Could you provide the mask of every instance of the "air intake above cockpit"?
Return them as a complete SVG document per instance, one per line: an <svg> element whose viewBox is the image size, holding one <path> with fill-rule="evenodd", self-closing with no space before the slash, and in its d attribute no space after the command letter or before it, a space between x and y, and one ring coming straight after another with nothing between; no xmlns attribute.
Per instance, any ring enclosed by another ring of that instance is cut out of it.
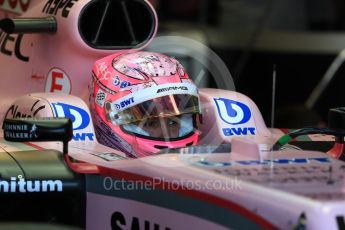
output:
<svg viewBox="0 0 345 230"><path fill-rule="evenodd" d="M87 4L81 12L79 18L79 32L86 44L95 49L126 49L140 47L147 43L154 35L157 20L153 9L144 0L95 0Z"/></svg>

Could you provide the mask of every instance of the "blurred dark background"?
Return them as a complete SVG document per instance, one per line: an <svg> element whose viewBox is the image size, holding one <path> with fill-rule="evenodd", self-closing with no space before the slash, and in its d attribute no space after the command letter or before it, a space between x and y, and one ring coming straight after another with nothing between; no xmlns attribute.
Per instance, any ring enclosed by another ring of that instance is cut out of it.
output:
<svg viewBox="0 0 345 230"><path fill-rule="evenodd" d="M258 106L268 126L271 125L272 78L274 65L276 70L276 109L274 127L297 128L305 126L327 126L327 114L329 108L345 106L345 67L341 66L331 77L330 83L326 85L324 90L319 91L319 97L311 104L306 104L311 94L341 50L345 49L345 0L151 0L157 10L159 18L159 35L174 34L189 37L202 37L201 41L219 55L229 69L235 82L236 90L250 97ZM209 76L209 80L201 87L217 87L213 78L218 76ZM197 74L197 70L190 63L185 63L190 75Z"/></svg>

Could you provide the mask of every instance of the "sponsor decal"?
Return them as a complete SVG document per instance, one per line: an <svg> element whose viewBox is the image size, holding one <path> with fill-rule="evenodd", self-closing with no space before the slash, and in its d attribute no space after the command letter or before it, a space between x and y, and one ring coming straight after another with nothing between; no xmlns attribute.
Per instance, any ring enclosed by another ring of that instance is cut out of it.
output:
<svg viewBox="0 0 345 230"><path fill-rule="evenodd" d="M247 135L252 134L250 135L255 135L255 127L250 127L238 128L232 127L234 128L224 128L222 129L224 136L231 136L235 135L238 136L243 135Z"/></svg>
<svg viewBox="0 0 345 230"><path fill-rule="evenodd" d="M225 123L234 125L239 124L243 124L248 122L251 116L251 112L248 106L242 103L228 99L224 98L217 98L219 99L214 98L215 103L216 103L219 115L221 118Z"/></svg>
<svg viewBox="0 0 345 230"><path fill-rule="evenodd" d="M262 165L274 164L281 165L302 164L308 164L313 162L316 163L324 164L331 163L331 162L330 158L324 157L318 157L314 158L297 158L285 159L265 160L261 161L257 160L238 161L228 162L218 162L214 161L200 160L194 163L193 164L197 166L214 167L223 167L239 165L249 166Z"/></svg>
<svg viewBox="0 0 345 230"><path fill-rule="evenodd" d="M156 223L152 223L151 221L147 220L142 220L138 217L133 216L128 219L126 219L124 215L120 212L114 212L111 217L111 228L115 230L122 229L140 230L141 229L153 229L157 230L162 229L167 230L171 230L171 228L167 227L163 227Z"/></svg>
<svg viewBox="0 0 345 230"><path fill-rule="evenodd" d="M74 133L73 136L73 140L77 141L94 140L94 134L92 133L82 132L82 130L88 127L91 121L89 114L83 109L80 108L72 105L61 103L52 103L55 113L57 117L66 117L71 119L73 124L73 129Z"/></svg>
<svg viewBox="0 0 345 230"><path fill-rule="evenodd" d="M65 72L58 68L54 68L50 70L47 75L47 79L45 89L46 92L60 92L68 94L71 92L71 82L68 76Z"/></svg>
<svg viewBox="0 0 345 230"><path fill-rule="evenodd" d="M29 137L31 138L36 137L34 138L38 138L37 131L37 126L34 124L33 124L29 133Z"/></svg>
<svg viewBox="0 0 345 230"><path fill-rule="evenodd" d="M99 89L96 95L95 99L95 103L101 107L104 107L104 103L106 98L106 93L100 89Z"/></svg>
<svg viewBox="0 0 345 230"><path fill-rule="evenodd" d="M5 129L13 131L28 131L29 129L27 124L20 124L16 125L8 124L4 124Z"/></svg>
<svg viewBox="0 0 345 230"><path fill-rule="evenodd" d="M24 62L29 62L29 56L27 56L21 53L21 45L24 34L8 34L2 31L0 31L0 53L9 56L15 55L16 58Z"/></svg>
<svg viewBox="0 0 345 230"><path fill-rule="evenodd" d="M218 114L222 120L227 124L234 125L239 125L247 123L251 117L251 112L248 106L243 103L236 101L224 98L214 98L217 108ZM224 136L232 136L237 135L235 136L246 135L255 135L256 127L232 127L230 128L222 128L222 132Z"/></svg>
<svg viewBox="0 0 345 230"><path fill-rule="evenodd" d="M67 18L70 12L70 11L76 2L78 2L78 0L48 0L44 6L42 10L43 13L45 13L53 15L60 15L61 13L61 16Z"/></svg>
<svg viewBox="0 0 345 230"><path fill-rule="evenodd" d="M32 106L30 110L31 113L27 113L21 112L18 105L12 105L7 111L5 117L8 118L31 118L36 116L38 112L44 109L45 109L46 106L44 105L39 105L40 100L37 100Z"/></svg>
<svg viewBox="0 0 345 230"><path fill-rule="evenodd" d="M114 86L118 86L122 89L123 88L125 88L131 85L131 83L126 81L121 81L117 75L113 80L113 84Z"/></svg>
<svg viewBox="0 0 345 230"><path fill-rule="evenodd" d="M145 83L133 85L127 86L129 87L124 88L121 90L119 91L128 90L132 92L132 93L135 92L148 88L149 88L156 85L154 82L145 82Z"/></svg>
<svg viewBox="0 0 345 230"><path fill-rule="evenodd" d="M11 181L0 180L0 192L5 193L14 193L18 192L22 193L41 192L62 192L63 190L63 184L61 180L26 180L20 177L18 181L16 177L11 177Z"/></svg>
<svg viewBox="0 0 345 230"><path fill-rule="evenodd" d="M25 125L27 124L20 125L4 124L5 136L6 137L15 139L19 139L36 138L38 137L37 132L37 127L34 123L32 126ZM16 131L17 132L12 132L12 131ZM23 132L18 132L18 131L22 131Z"/></svg>
<svg viewBox="0 0 345 230"><path fill-rule="evenodd" d="M30 2L30 0L0 0L0 8L6 11L8 11L16 14L20 14L24 13L28 9Z"/></svg>
<svg viewBox="0 0 345 230"><path fill-rule="evenodd" d="M121 82L118 76L116 76L113 80L113 84L116 86L118 86L120 83Z"/></svg>
<svg viewBox="0 0 345 230"><path fill-rule="evenodd" d="M168 87L160 89L158 89L156 93L166 92L168 91L175 90L173 91L179 90L183 90L188 91L188 87L184 86L171 86L173 87Z"/></svg>
<svg viewBox="0 0 345 230"><path fill-rule="evenodd" d="M30 137L28 136L32 137L32 135L35 135L35 137L37 136L35 132L36 131L36 127L34 127L34 128L26 124L20 124L16 125L8 124L4 124L5 136L6 137L8 137L18 139L26 139ZM17 132L12 132L12 131L16 131ZM22 131L23 132L18 132L18 131ZM30 129L30 133L29 131Z"/></svg>
<svg viewBox="0 0 345 230"><path fill-rule="evenodd" d="M116 109L119 110L125 108L134 103L134 97L130 97L132 98L127 99L115 104Z"/></svg>

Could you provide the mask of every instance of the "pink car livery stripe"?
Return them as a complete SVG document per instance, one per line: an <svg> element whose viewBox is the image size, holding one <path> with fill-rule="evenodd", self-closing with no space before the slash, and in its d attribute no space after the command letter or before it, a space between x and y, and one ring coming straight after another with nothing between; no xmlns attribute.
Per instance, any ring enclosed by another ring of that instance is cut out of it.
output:
<svg viewBox="0 0 345 230"><path fill-rule="evenodd" d="M104 196L120 198L133 201L137 201L152 205L157 207L161 207L181 213L198 217L203 219L223 226L232 229L278 229L269 222L251 211L237 204L230 201L201 191L193 190L174 184L164 181L157 181L157 178L152 178L137 174L114 169L109 169L101 167L101 174L104 176L87 175L87 191L90 197L94 194L100 194ZM144 188L140 189L123 190L119 189L105 189L105 180L112 180L127 184L133 183L148 184L154 182L154 187L148 189ZM95 212L94 208L90 207L91 212ZM186 223L188 226L193 224Z"/></svg>

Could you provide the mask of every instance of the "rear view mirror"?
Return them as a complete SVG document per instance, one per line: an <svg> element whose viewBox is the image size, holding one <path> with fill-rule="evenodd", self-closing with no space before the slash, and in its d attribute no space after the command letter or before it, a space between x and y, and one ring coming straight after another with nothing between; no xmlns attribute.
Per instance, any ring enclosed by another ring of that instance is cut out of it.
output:
<svg viewBox="0 0 345 230"><path fill-rule="evenodd" d="M73 133L72 120L65 118L41 118L37 119L33 118L19 118L17 119L5 119L3 123L4 136L5 140L9 141L18 142L34 142L55 141L59 141L63 142L63 153L68 153L68 142L72 139Z"/></svg>

